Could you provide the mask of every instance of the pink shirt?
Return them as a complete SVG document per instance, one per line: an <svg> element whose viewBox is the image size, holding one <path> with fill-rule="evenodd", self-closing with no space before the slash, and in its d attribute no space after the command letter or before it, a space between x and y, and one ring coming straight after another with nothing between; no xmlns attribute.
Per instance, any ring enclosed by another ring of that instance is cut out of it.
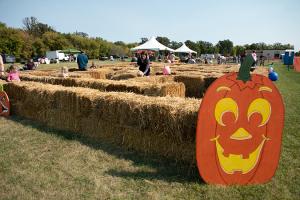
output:
<svg viewBox="0 0 300 200"><path fill-rule="evenodd" d="M10 72L8 75L8 76L7 80L10 81L20 81L19 74L18 72Z"/></svg>

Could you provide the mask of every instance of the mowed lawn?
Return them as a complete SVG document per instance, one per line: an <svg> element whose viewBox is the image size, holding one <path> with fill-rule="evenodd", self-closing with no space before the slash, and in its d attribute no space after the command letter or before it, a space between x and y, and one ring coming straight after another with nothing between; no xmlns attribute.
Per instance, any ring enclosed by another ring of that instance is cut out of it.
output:
<svg viewBox="0 0 300 200"><path fill-rule="evenodd" d="M78 68L78 66L76 62L62 62L58 63L44 64L39 64L37 70L57 70L61 69L61 67L65 66L69 68ZM108 61L102 61L95 59L90 59L88 62L88 66L89 68L92 64L93 61L96 66L101 65L107 65L114 64L122 62L123 61L118 60L112 61L106 60ZM23 67L24 65L25 64L15 63L15 65L19 67ZM12 64L5 64L5 69L6 69ZM127 60L128 62L128 59Z"/></svg>
<svg viewBox="0 0 300 200"><path fill-rule="evenodd" d="M227 187L204 184L195 168L156 156L147 156L105 143L91 141L71 133L48 128L38 123L15 116L8 118L0 118L0 199L215 199L281 199L300 199L300 115L300 73L289 71L280 64L276 64L275 69L279 75L279 79L276 83L284 99L286 109L285 122L281 157L279 167L274 178L268 184L249 186L231 186Z"/></svg>

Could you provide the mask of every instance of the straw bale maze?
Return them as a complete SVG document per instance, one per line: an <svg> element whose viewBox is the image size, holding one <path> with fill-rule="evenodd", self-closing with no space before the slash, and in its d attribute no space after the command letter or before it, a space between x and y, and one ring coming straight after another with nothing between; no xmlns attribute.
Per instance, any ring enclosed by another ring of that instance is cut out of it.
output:
<svg viewBox="0 0 300 200"><path fill-rule="evenodd" d="M112 65L100 66L96 69L83 72L70 70L68 79L58 77L59 70L21 72L21 83L5 83L4 87L11 101L11 110L13 114L41 122L49 126L83 135L96 140L102 140L147 154L156 154L180 161L195 163L195 133L198 110L203 96L209 85L222 74L238 70L237 66L221 65L217 66L209 65L204 66L198 65L172 65L172 75L168 76L161 75L163 64L152 64L151 77L137 77L137 68L133 65L126 63ZM267 74L262 67L255 73Z"/></svg>

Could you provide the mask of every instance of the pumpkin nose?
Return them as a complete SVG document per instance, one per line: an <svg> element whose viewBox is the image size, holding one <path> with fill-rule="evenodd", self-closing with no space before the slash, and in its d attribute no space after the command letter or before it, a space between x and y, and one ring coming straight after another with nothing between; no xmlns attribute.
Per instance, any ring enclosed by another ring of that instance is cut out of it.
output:
<svg viewBox="0 0 300 200"><path fill-rule="evenodd" d="M243 128L239 128L238 130L233 133L230 137L230 139L237 140L244 140L252 138L252 134L251 136L248 131L247 131Z"/></svg>

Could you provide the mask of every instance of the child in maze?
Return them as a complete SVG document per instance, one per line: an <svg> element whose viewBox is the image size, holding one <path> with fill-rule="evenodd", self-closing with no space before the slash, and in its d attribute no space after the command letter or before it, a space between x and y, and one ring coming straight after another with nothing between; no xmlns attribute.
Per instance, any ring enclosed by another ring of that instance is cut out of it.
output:
<svg viewBox="0 0 300 200"><path fill-rule="evenodd" d="M171 75L171 69L170 68L171 62L169 59L167 62L167 65L164 66L163 71L163 75Z"/></svg>
<svg viewBox="0 0 300 200"><path fill-rule="evenodd" d="M96 69L97 67L93 61L92 64L90 67L90 69Z"/></svg>
<svg viewBox="0 0 300 200"><path fill-rule="evenodd" d="M7 81L10 82L16 81L20 81L19 74L17 67L13 64L14 65L11 65L8 69L8 74Z"/></svg>
<svg viewBox="0 0 300 200"><path fill-rule="evenodd" d="M60 72L59 76L65 78L69 77L68 71L68 67L64 66L61 68L61 74Z"/></svg>

